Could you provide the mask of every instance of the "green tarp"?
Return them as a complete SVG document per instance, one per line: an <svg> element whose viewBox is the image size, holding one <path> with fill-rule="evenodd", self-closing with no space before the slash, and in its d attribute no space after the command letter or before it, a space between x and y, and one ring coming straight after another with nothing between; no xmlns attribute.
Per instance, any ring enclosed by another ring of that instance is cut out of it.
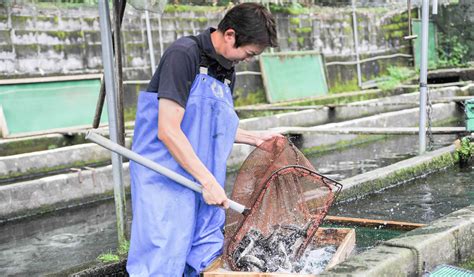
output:
<svg viewBox="0 0 474 277"><path fill-rule="evenodd" d="M26 133L42 132L47 130L68 128L80 126L91 126L93 119L100 87L100 79L93 79L91 80L83 80L52 82L5 85L0 85L0 105L3 111L4 119L9 135L16 135ZM106 124L107 120L106 108L105 107L100 121ZM2 127L3 131L5 131L5 126Z"/></svg>
<svg viewBox="0 0 474 277"><path fill-rule="evenodd" d="M263 54L260 58L260 67L267 97L267 99L270 103L300 99L311 97L326 95L328 94L328 88L326 80L323 57L320 53L313 51L303 51L299 52L283 52L271 54Z"/></svg>
<svg viewBox="0 0 474 277"><path fill-rule="evenodd" d="M429 22L429 26L428 31L429 31L428 46L428 68L435 68L438 62L437 45L437 31L436 26L433 22ZM418 69L420 68L421 54L421 20L415 19L412 22L412 28L413 34L418 36L413 43L413 51L415 59L415 68Z"/></svg>

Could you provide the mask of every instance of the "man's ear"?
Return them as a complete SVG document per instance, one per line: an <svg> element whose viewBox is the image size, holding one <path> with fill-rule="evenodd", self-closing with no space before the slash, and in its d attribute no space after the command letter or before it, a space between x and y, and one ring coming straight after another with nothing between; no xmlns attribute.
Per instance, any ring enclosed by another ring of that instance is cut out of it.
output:
<svg viewBox="0 0 474 277"><path fill-rule="evenodd" d="M227 44L233 46L231 47L235 47L235 34L236 36L235 30L230 28L231 29L227 29L224 33L224 39L226 43Z"/></svg>

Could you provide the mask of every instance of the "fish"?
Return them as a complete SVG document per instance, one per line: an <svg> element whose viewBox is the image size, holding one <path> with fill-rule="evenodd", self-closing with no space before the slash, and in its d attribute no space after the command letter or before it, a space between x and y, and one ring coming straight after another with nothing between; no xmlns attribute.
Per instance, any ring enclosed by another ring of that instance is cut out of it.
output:
<svg viewBox="0 0 474 277"><path fill-rule="evenodd" d="M307 231L311 224L309 223L301 228L295 225L274 225L270 234L265 237L262 233L252 228L245 237L241 241L232 255L233 263L242 271L275 272L279 270L291 271L301 269L301 266L297 263L296 258L297 251L304 242L306 237Z"/></svg>

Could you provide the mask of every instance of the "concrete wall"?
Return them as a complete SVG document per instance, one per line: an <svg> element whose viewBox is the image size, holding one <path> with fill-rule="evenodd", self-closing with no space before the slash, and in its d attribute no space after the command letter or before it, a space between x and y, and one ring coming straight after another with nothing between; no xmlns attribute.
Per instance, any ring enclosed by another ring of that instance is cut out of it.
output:
<svg viewBox="0 0 474 277"><path fill-rule="evenodd" d="M0 76L6 78L93 73L101 72L101 50L97 7L86 6L71 8L48 6L9 4L2 2L0 7ZM353 60L354 45L352 30L352 18L350 6L331 8L327 7L293 11L293 10L273 8L277 20L280 46L276 51L316 50L324 54L327 62ZM401 7L395 10L387 8L365 8L357 11L360 50L362 58L371 56L398 53L410 53L409 43L402 38L407 29L406 14L402 14L405 8ZM179 37L198 33L208 26L216 26L225 11L223 7L201 7L169 6L162 17L150 12L155 58L158 63L161 52ZM127 5L122 28L123 34L123 61L125 80L148 80L151 76L150 62L144 13ZM329 84L333 87L342 83L355 83L355 66L328 65ZM366 79L371 79L390 64L406 64L410 62L406 57L366 63L362 68ZM245 92L263 89L260 76L238 77L238 87ZM258 62L238 66L238 70L259 70ZM129 93L137 92L138 87L130 87ZM132 96L128 101L134 101Z"/></svg>

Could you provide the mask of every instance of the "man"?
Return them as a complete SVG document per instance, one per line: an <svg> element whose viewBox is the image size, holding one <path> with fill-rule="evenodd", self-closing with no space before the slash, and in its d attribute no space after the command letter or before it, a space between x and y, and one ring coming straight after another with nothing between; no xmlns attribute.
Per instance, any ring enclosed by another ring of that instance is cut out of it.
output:
<svg viewBox="0 0 474 277"><path fill-rule="evenodd" d="M196 37L183 37L174 42L165 52L146 92L139 95L132 150L202 185L203 191L202 195L178 184L163 176L135 163L130 162L133 219L127 269L130 276L196 276L216 258L222 254L223 242L224 208L228 208L228 200L223 189L226 171L226 162L234 142L259 146L263 141L281 135L269 133L257 133L238 129L238 118L234 111L231 92L235 81L234 65L240 61L246 61L263 52L266 47L276 47L277 41L275 21L270 13L261 5L253 3L244 3L230 9L216 29L210 28Z"/></svg>

